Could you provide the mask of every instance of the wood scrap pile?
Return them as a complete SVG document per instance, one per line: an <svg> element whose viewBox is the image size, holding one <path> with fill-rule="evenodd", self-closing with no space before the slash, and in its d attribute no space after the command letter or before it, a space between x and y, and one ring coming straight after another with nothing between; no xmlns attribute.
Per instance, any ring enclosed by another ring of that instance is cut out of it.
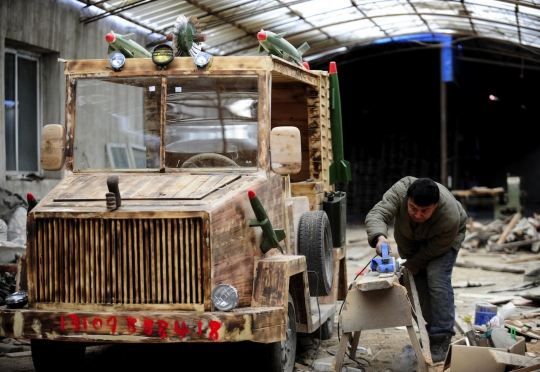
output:
<svg viewBox="0 0 540 372"><path fill-rule="evenodd" d="M1 275L0 276L0 305L4 305L5 303L5 298L9 295L15 291L16 277L12 274L8 272L6 272Z"/></svg>
<svg viewBox="0 0 540 372"><path fill-rule="evenodd" d="M540 224L540 215L534 214L534 217L523 217L520 212L503 219L497 219L485 225L470 218L467 227L467 234L461 246L472 251L478 248L484 248L488 251L493 252L515 253L519 248L529 249L533 252L538 252L540 249L540 236L539 232Z"/></svg>

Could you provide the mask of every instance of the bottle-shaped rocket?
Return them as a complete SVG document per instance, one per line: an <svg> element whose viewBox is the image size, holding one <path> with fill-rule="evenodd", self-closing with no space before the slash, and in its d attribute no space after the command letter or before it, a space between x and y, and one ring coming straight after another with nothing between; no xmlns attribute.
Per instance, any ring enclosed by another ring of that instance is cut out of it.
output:
<svg viewBox="0 0 540 372"><path fill-rule="evenodd" d="M302 55L310 48L308 43L304 42L299 48L296 48L282 37L286 34L282 33L277 34L272 32L261 29L258 33L257 36L259 43L259 54L265 51L270 55L275 55L288 61L296 64L302 67Z"/></svg>
<svg viewBox="0 0 540 372"><path fill-rule="evenodd" d="M142 46L131 39L134 35L133 33L122 35L112 31L105 36L106 40L109 44L108 51L108 55L116 50L120 52L127 58L151 58L152 54Z"/></svg>
<svg viewBox="0 0 540 372"><path fill-rule="evenodd" d="M31 211L38 203L38 202L34 196L31 192L28 192L27 195L27 201L28 203L27 216Z"/></svg>
<svg viewBox="0 0 540 372"><path fill-rule="evenodd" d="M267 253L271 248L278 248L284 254L283 250L279 242L285 238L286 234L283 229L274 229L262 204L256 195L254 191L250 190L248 192L249 200L256 217L256 219L249 219L249 227L261 226L264 238L260 248L263 253Z"/></svg>
<svg viewBox="0 0 540 372"><path fill-rule="evenodd" d="M329 172L330 174L330 183L331 185L338 182L348 183L351 179L351 171L349 162L344 159L344 152L342 126L341 106L339 84L336 63L334 62L330 62L329 73L330 87L331 91L330 96L330 117L332 141L333 162L330 166Z"/></svg>

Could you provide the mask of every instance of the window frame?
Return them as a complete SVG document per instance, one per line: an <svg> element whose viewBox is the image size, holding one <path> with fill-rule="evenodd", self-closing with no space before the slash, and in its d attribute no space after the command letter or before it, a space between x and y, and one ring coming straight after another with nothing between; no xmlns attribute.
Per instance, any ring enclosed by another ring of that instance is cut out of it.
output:
<svg viewBox="0 0 540 372"><path fill-rule="evenodd" d="M22 58L36 62L36 101L35 105L36 113L36 151L37 157L35 166L37 170L20 170L19 147L18 138L19 140L19 112L20 110L19 105L15 105L15 160L16 170L7 170L7 158L12 155L5 153L6 159L6 175L15 176L34 173L39 175L43 174L43 170L40 165L40 143L43 114L41 87L41 55L36 53L21 49L9 47L6 47L4 51L4 59L8 53L15 55L14 71L15 81L15 102L18 102L18 59ZM4 117L5 126L7 124Z"/></svg>

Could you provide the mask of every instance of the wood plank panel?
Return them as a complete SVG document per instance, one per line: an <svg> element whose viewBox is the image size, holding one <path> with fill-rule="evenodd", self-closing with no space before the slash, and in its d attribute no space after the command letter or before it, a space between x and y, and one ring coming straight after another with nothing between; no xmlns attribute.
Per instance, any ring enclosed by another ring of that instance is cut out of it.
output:
<svg viewBox="0 0 540 372"><path fill-rule="evenodd" d="M186 227L185 225L186 221L181 221L179 238L180 250L180 258L179 267L185 267L187 262L186 257L186 249L188 245L186 239ZM187 276L188 274L184 271L182 271L182 275L180 279L180 298L185 301L186 295L185 297L186 290Z"/></svg>
<svg viewBox="0 0 540 372"><path fill-rule="evenodd" d="M168 244L166 253L167 261L168 261L166 266L168 270L163 274L167 276L166 277L168 290L168 299L169 301L173 299L173 293L175 282L173 281L173 268L176 268L174 265L174 253L175 253L173 245L173 239L171 239L171 244ZM167 233L170 237L174 236L172 230L172 224L170 219L165 220ZM176 269L174 271L178 271Z"/></svg>
<svg viewBox="0 0 540 372"><path fill-rule="evenodd" d="M105 278L107 257L105 251L106 251L105 226L104 221L100 219L99 223L100 235L101 239L100 240L99 251L101 260L100 261L101 265L100 269L100 279L99 294L98 299L99 297L101 303L106 303L106 295L105 291L106 287L106 278Z"/></svg>
<svg viewBox="0 0 540 372"><path fill-rule="evenodd" d="M207 196L208 192L217 188L219 187L215 186L221 184L221 183L225 177L226 176L219 176L215 175L207 178L203 183L199 185L198 189L193 191L189 195L190 198L198 199L203 198L206 194Z"/></svg>
<svg viewBox="0 0 540 372"><path fill-rule="evenodd" d="M310 178L309 167L309 153L308 112L307 103L308 105L306 86L301 82L283 84L275 83L272 86L272 98L271 115L272 127L287 126L292 126L296 127L300 130L301 138L302 160L302 166L300 172L291 176L291 181L295 182L305 180Z"/></svg>
<svg viewBox="0 0 540 372"><path fill-rule="evenodd" d="M199 175L191 178L191 182L188 183L180 192L176 194L176 197L181 198L190 198L190 195L198 190L210 177L209 175ZM206 191L209 192L209 190Z"/></svg>
<svg viewBox="0 0 540 372"><path fill-rule="evenodd" d="M283 308L272 307L263 309L257 309L249 308L227 313L223 312L209 314L202 312L193 312L188 315L169 311L150 311L143 314L124 311L106 311L98 312L76 311L59 311L45 312L33 310L27 311L22 319L18 319L19 324L15 327L15 317L13 312L5 312L0 314L0 322L2 330L7 337L22 338L35 338L39 337L45 339L53 335L56 341L71 340L94 342L101 342L114 340L143 343L157 343L178 342L182 337L174 331L174 325L176 321L185 322L189 331L184 338L205 342L222 342L251 340L264 343L281 341L285 336L285 327L286 312ZM64 331L60 332L61 326L61 319L78 319L80 325L83 319L100 319L103 324L102 328L89 325L85 330L82 326L76 327L77 322L64 321ZM154 323L152 335L148 336L145 332L145 319L150 319ZM210 336L211 330L210 325L213 321L220 325L219 329L214 337ZM163 329L165 338L159 332L157 326L158 320L168 326ZM107 319L114 319L116 324L114 329L107 323ZM127 321L128 317L135 318L134 324ZM36 323L41 324L36 335ZM202 331L199 335L199 326Z"/></svg>
<svg viewBox="0 0 540 372"><path fill-rule="evenodd" d="M147 298L146 294L144 269L145 265L144 238L145 232L144 234L143 220L138 220L138 238L137 240L138 250L135 251L138 252L138 268L140 269L135 271L136 283L138 282L138 287L136 299L137 304L143 302L143 298ZM136 280L138 276L138 281Z"/></svg>
<svg viewBox="0 0 540 372"><path fill-rule="evenodd" d="M137 285L135 278L136 273L135 264L137 261L135 254L137 251L133 242L133 236L136 236L137 234L133 221L125 221L126 227L126 231L130 232L126 235L124 243L127 248L126 253L127 266L126 270L130 273L126 277L126 284L128 285L126 303L130 304L134 303L135 288ZM133 228L129 227L133 226Z"/></svg>

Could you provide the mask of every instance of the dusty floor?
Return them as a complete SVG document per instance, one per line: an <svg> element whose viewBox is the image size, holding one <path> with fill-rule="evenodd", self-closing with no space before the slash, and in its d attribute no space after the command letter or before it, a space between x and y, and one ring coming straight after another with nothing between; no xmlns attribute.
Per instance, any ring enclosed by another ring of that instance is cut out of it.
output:
<svg viewBox="0 0 540 372"><path fill-rule="evenodd" d="M493 271L455 266L452 283L459 283L464 281L486 283L491 281L492 285L474 287L454 288L456 312L461 320L466 315L474 315L476 301L485 301L496 303L500 307L511 300L516 306L516 314L540 308L540 303L536 303L519 296L520 291L504 291L493 293L487 292L501 290L513 285L518 285L524 282L524 275L506 272ZM389 372L398 370L392 368L392 358L402 353L402 348L411 343L405 327L370 330L362 332L358 346L364 349L357 351L357 362L350 360L346 355L343 365L367 372ZM338 347L341 334L336 322L333 339L319 343L317 339L304 338L299 345L301 351L297 358L295 372L306 371L325 370L325 366L331 363ZM347 274L349 283L353 281L358 270L368 266L375 253L368 245L363 227L350 225L347 230ZM102 372L123 369L128 365L140 366L141 359L129 353L120 355L112 349L102 349L96 347L87 349L87 364L78 370L90 371L101 370ZM0 357L0 371L7 372L34 371L31 357L23 355L16 357L7 356ZM478 262L485 264L501 265L503 253L487 253L480 248L477 252L461 251L457 262L469 261ZM528 262L514 264L510 266L526 269L526 273L540 267L540 261L532 260ZM528 351L540 356L540 343L532 343L530 337L526 345ZM158 354L151 353L146 355L154 367L162 364L158 360L164 361L169 358L165 356L155 358ZM430 367L430 372L442 372L442 364ZM19 347L24 351L29 351L29 347L24 339ZM186 356L181 353L172 358L180 362ZM517 251L520 256L532 255L530 251ZM222 369L213 363L207 370ZM236 354L235 350L229 352L227 359ZM255 361L252 371L260 369ZM337 308L336 319L338 319L341 308ZM462 337L459 331L453 341ZM13 344L15 340L3 339L4 343L9 341ZM223 359L219 364L230 363Z"/></svg>

